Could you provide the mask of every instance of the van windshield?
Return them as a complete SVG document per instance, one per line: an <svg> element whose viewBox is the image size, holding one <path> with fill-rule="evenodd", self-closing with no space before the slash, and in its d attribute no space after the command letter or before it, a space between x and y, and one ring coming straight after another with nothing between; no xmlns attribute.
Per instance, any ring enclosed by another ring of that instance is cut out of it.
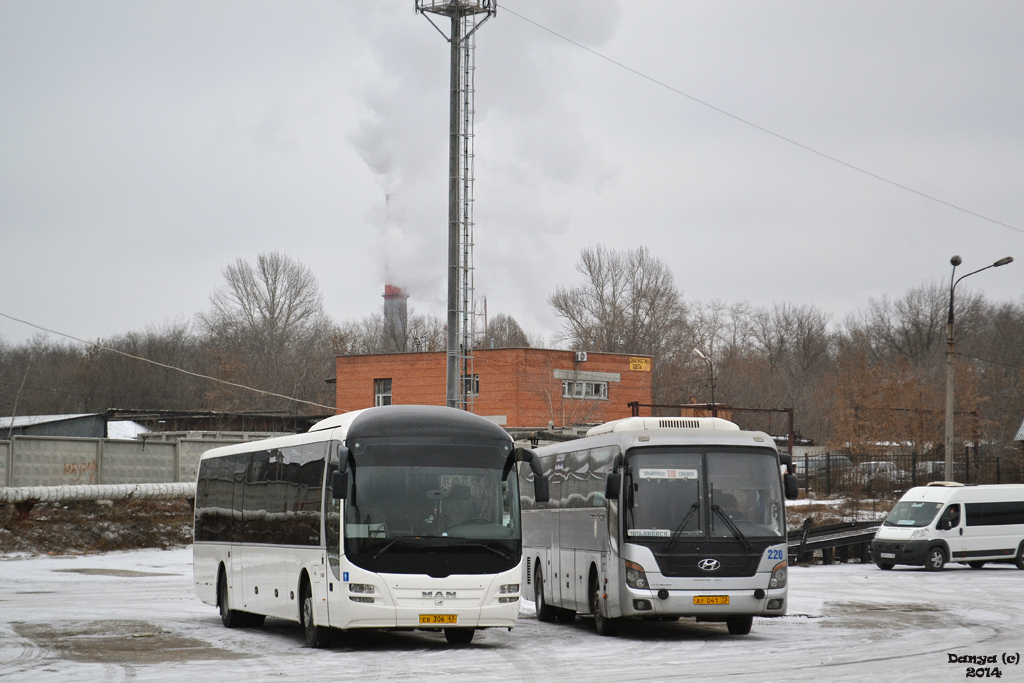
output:
<svg viewBox="0 0 1024 683"><path fill-rule="evenodd" d="M943 503L912 501L900 501L893 509L884 521L884 526L919 527L928 526L933 521Z"/></svg>

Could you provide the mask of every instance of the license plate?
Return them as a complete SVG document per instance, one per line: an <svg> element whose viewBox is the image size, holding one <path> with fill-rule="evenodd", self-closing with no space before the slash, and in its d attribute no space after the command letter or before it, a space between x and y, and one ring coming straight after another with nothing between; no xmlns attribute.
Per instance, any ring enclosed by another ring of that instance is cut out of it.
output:
<svg viewBox="0 0 1024 683"><path fill-rule="evenodd" d="M729 605L729 596L693 596L693 605Z"/></svg>
<svg viewBox="0 0 1024 683"><path fill-rule="evenodd" d="M434 614L430 615L422 614L419 617L419 624L457 624L457 615L453 614Z"/></svg>
<svg viewBox="0 0 1024 683"><path fill-rule="evenodd" d="M896 556L895 553L880 553L880 557L884 559L895 559Z"/></svg>

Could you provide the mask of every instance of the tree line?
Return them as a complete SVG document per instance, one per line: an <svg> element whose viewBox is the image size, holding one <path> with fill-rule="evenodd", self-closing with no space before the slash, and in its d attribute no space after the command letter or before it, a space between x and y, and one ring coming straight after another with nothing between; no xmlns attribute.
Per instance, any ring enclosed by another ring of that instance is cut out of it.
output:
<svg viewBox="0 0 1024 683"><path fill-rule="evenodd" d="M653 355L653 403L674 405L712 402L747 408L793 408L797 433L821 445L863 453L895 451L941 457L944 430L946 285L924 282L898 296L870 299L864 308L841 320L814 306L787 302L758 307L746 302L687 301L666 264L643 247L622 252L599 245L581 249L575 284L558 287L547 301L563 324L549 344L558 348ZM210 307L190 320L123 334L87 346L39 336L17 346L0 341L0 414L11 415L98 412L110 408L325 413L334 403L334 360L336 355L445 350L444 321L410 311L399 330L382 309L359 320L336 322L325 311L317 279L309 268L281 253L265 253L253 263L240 259L224 268L222 285L210 295ZM1015 452L1013 438L1024 416L1024 302L991 303L983 295L964 290L956 298L956 440L976 443L983 452ZM498 313L476 341L479 348L544 346L545 339L525 332L513 317ZM747 427L783 434L787 425L759 414L737 413L734 419Z"/></svg>

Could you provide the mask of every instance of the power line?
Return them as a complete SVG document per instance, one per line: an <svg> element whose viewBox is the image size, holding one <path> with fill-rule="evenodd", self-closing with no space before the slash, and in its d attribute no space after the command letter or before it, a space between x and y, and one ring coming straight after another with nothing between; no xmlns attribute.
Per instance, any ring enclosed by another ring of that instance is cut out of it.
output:
<svg viewBox="0 0 1024 683"><path fill-rule="evenodd" d="M1015 369L1024 369L1024 366L1023 366L986 359L976 357L967 355L960 352L954 352L954 354L969 360L973 360Z"/></svg>
<svg viewBox="0 0 1024 683"><path fill-rule="evenodd" d="M508 8L504 3L501 9L525 22L643 79L743 124L811 153L882 182L953 209L983 220L1024 234L1024 229L998 220L944 200L890 179L814 148L728 111L683 91L608 56L553 30Z"/></svg>
<svg viewBox="0 0 1024 683"><path fill-rule="evenodd" d="M45 332L57 335L102 350L110 352L136 360L191 376L258 393L263 395L281 398L294 402L309 405L334 411L334 407L321 404L267 391L180 368L135 355L94 342L87 341L62 332L52 330L18 318L0 312L0 316L29 326Z"/></svg>

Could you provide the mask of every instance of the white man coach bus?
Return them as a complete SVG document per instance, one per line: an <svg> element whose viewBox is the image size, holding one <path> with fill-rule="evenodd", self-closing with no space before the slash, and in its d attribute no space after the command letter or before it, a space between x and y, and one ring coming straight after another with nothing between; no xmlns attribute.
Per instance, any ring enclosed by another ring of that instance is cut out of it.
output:
<svg viewBox="0 0 1024 683"><path fill-rule="evenodd" d="M513 628L518 617L520 591L521 523L516 462L528 462L539 473L531 451L516 448L504 430L479 416L449 408L426 406L386 406L338 415L315 424L308 433L213 449L202 456L197 479L193 580L200 600L219 607L225 626L259 626L267 615L300 622L311 647L329 646L333 628L398 628L443 629L449 643L469 643L477 628ZM533 495L546 500L546 480L541 477Z"/></svg>

